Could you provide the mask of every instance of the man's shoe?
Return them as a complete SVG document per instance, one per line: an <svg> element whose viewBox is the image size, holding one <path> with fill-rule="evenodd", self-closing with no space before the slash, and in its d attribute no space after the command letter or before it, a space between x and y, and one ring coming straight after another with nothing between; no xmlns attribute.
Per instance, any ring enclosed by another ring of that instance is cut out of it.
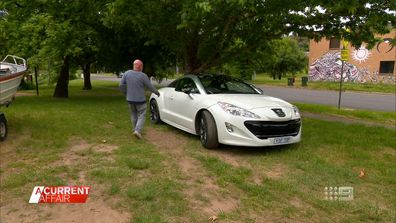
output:
<svg viewBox="0 0 396 223"><path fill-rule="evenodd" d="M143 139L142 135L138 132L136 131L134 131L133 134L139 139Z"/></svg>

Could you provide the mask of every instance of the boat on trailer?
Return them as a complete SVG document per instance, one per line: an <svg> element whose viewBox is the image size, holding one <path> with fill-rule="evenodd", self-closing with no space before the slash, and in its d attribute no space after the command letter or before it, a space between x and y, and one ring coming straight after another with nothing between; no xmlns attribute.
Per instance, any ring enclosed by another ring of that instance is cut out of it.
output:
<svg viewBox="0 0 396 223"><path fill-rule="evenodd" d="M0 107L7 106L7 107L11 104L15 97L16 92L27 69L26 60L20 57L12 55L7 55L0 63ZM6 140L7 132L7 122L4 113L0 112L0 141Z"/></svg>

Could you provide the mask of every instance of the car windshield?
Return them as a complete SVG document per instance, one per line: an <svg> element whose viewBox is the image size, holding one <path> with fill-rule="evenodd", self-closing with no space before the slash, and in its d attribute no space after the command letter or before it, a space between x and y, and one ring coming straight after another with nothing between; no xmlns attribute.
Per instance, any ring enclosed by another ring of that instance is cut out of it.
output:
<svg viewBox="0 0 396 223"><path fill-rule="evenodd" d="M260 94L259 90L258 90L251 85L239 79L223 75L200 75L199 78L207 94Z"/></svg>

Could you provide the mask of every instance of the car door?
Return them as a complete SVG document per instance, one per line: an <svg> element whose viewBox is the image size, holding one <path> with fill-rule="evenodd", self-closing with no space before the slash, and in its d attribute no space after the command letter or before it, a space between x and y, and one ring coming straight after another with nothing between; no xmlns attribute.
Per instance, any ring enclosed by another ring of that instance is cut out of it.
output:
<svg viewBox="0 0 396 223"><path fill-rule="evenodd" d="M175 88L179 80L177 80L168 85L165 90L163 90L164 95L163 96L163 108L160 110L162 111L161 118L165 120L172 120L173 114L175 112L173 112L171 103L173 99L174 95Z"/></svg>
<svg viewBox="0 0 396 223"><path fill-rule="evenodd" d="M196 85L192 79L188 77L180 79L175 89L175 90L170 98L169 104L172 111L172 121L181 126L190 130L194 130L195 128L194 117L195 119L195 104L199 95L199 91Z"/></svg>

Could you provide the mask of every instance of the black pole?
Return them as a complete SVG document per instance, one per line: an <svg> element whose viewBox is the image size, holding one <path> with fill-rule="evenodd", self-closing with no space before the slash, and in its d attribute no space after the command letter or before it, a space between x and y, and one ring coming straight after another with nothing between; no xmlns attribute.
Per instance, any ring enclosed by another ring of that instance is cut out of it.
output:
<svg viewBox="0 0 396 223"><path fill-rule="evenodd" d="M39 96L38 81L38 76L37 67L34 67L35 78L36 84L36 95Z"/></svg>
<svg viewBox="0 0 396 223"><path fill-rule="evenodd" d="M341 99L342 86L343 80L343 72L344 64L344 60L342 60L341 73L340 84L339 93L338 108L339 109L340 109Z"/></svg>

